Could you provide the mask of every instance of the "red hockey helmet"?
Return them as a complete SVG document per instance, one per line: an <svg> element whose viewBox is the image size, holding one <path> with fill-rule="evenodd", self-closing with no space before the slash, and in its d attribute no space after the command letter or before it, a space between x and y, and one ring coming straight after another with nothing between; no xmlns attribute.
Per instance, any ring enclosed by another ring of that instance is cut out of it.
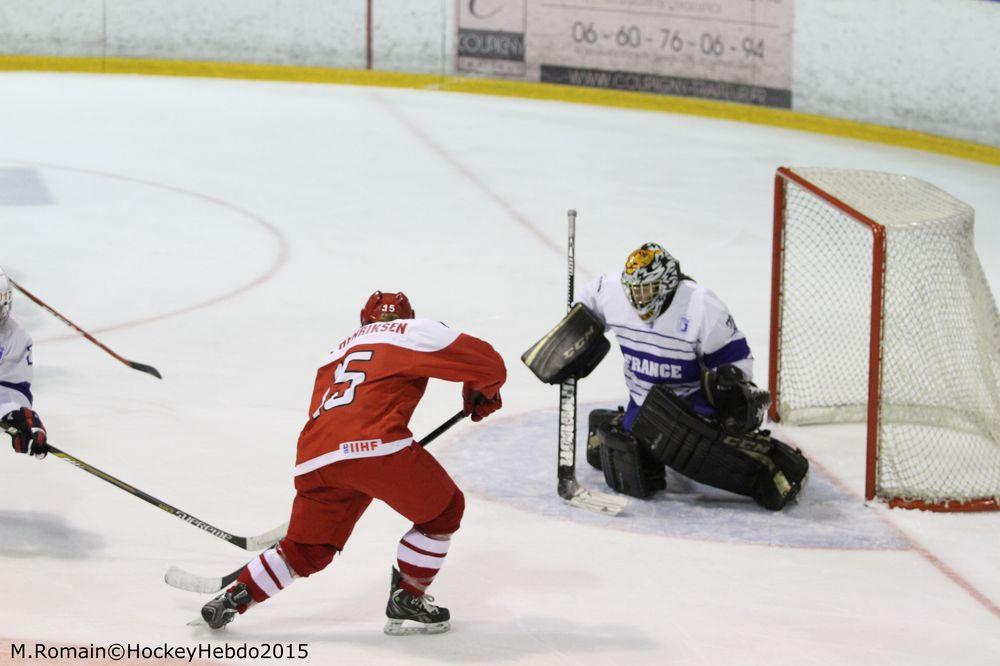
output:
<svg viewBox="0 0 1000 666"><path fill-rule="evenodd" d="M380 321L390 321L396 319L414 319L415 313L406 295L401 292L393 293L384 293L376 290L369 298L360 313L360 321L362 325L368 324Z"/></svg>

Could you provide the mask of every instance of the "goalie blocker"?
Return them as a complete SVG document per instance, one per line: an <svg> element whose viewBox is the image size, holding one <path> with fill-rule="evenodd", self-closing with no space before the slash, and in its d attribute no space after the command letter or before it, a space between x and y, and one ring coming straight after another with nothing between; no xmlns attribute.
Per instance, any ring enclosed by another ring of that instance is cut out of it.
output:
<svg viewBox="0 0 1000 666"><path fill-rule="evenodd" d="M685 476L701 483L749 497L765 508L776 511L795 499L805 482L809 465L801 452L769 436L767 430L740 435L728 434L718 425L696 414L687 402L664 386L653 386L636 418L631 431L645 445L654 458Z"/></svg>
<svg viewBox="0 0 1000 666"><path fill-rule="evenodd" d="M522 355L521 359L542 382L557 385L571 378L580 379L589 375L609 351L611 345L603 334L604 326L602 321L581 303L577 303L555 327Z"/></svg>

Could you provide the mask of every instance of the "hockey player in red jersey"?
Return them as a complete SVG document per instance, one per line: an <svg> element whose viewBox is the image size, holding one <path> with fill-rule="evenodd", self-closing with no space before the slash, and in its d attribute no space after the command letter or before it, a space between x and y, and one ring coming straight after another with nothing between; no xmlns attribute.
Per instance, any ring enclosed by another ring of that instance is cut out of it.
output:
<svg viewBox="0 0 1000 666"><path fill-rule="evenodd" d="M428 319L417 319L405 294L374 292L361 311L361 327L334 348L318 370L307 421L298 439L295 473L296 492L287 536L243 568L234 586L202 607L202 618L213 628L220 628L253 605L269 599L297 579L321 571L345 545L358 519L374 498L382 500L414 524L403 536L397 548L397 568L393 569L385 630L387 634L447 632L450 618L448 609L436 606L425 592L443 563L464 511L464 495L434 457L414 441L407 424L431 377L463 383L464 410L476 422L502 406L499 390L507 377L503 360L488 343Z"/></svg>

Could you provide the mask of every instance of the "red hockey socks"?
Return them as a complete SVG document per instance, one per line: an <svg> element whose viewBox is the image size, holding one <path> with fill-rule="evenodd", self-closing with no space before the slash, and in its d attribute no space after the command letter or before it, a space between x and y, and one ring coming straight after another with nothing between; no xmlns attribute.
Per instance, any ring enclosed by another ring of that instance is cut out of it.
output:
<svg viewBox="0 0 1000 666"><path fill-rule="evenodd" d="M336 547L329 545L300 544L285 537L278 545L267 550L251 561L247 565L239 574L238 581L246 584L255 603L260 603L273 596L293 582L297 577L306 577L323 569L329 564L337 551ZM242 614L248 607L239 609Z"/></svg>
<svg viewBox="0 0 1000 666"><path fill-rule="evenodd" d="M257 557L249 562L245 568L239 573L238 581L246 584L255 603L260 603L273 596L293 582L297 575L287 562L281 551L280 546L275 546L264 551ZM244 612L247 608L240 608L239 612Z"/></svg>
<svg viewBox="0 0 1000 666"><path fill-rule="evenodd" d="M459 529L465 506L464 494L456 488L451 500L439 515L428 521L416 525L404 535L400 542L397 552L398 568L402 577L401 586L413 595L421 596L434 579L442 565L449 548L451 535Z"/></svg>
<svg viewBox="0 0 1000 666"><path fill-rule="evenodd" d="M398 568L402 577L401 586L415 596L421 596L432 582L441 567L450 546L450 535L430 537L419 532L415 529L411 529L401 539L397 552Z"/></svg>

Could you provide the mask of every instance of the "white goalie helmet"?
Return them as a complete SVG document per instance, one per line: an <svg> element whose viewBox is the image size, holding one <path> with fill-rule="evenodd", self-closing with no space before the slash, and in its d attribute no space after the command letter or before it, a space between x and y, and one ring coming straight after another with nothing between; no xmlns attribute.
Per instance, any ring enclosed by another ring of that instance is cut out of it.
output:
<svg viewBox="0 0 1000 666"><path fill-rule="evenodd" d="M4 324L9 316L12 300L12 284L2 268L0 268L0 325Z"/></svg>
<svg viewBox="0 0 1000 666"><path fill-rule="evenodd" d="M621 276L621 281L629 301L636 310L640 318L645 321L651 320L659 314L663 304L676 289L680 280L680 268L678 262L661 246L655 243L647 242L630 254Z"/></svg>

